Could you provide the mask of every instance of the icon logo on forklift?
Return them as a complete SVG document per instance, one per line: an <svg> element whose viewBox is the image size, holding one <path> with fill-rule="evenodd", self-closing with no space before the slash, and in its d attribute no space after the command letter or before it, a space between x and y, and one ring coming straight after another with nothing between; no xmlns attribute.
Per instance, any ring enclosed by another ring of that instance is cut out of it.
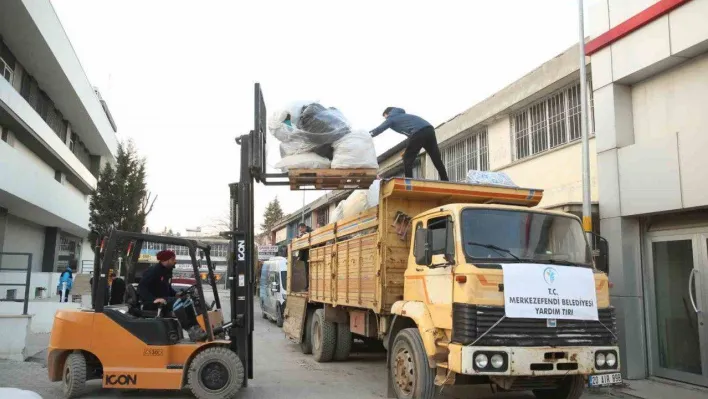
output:
<svg viewBox="0 0 708 399"><path fill-rule="evenodd" d="M245 259L245 240L239 240L238 243L238 249L237 260L242 261L246 260Z"/></svg>
<svg viewBox="0 0 708 399"><path fill-rule="evenodd" d="M137 384L137 375L133 374L134 375L121 374L123 375L106 375L106 385L119 385L123 386L128 385L133 385Z"/></svg>

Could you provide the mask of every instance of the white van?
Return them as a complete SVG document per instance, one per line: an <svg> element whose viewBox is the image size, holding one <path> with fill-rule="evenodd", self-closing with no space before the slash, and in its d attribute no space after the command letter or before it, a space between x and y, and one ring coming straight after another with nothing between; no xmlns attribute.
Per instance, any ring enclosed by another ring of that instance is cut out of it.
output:
<svg viewBox="0 0 708 399"><path fill-rule="evenodd" d="M260 292L261 306L263 318L270 319L276 322L278 327L282 327L284 318L283 315L287 293L287 260L283 257L274 257L269 260L264 262L261 271Z"/></svg>

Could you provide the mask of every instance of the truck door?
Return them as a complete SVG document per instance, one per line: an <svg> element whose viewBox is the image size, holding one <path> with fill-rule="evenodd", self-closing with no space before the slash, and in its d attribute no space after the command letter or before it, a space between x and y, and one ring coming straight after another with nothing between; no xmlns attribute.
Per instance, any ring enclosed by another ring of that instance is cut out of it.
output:
<svg viewBox="0 0 708 399"><path fill-rule="evenodd" d="M415 264L414 267L409 267L406 272L406 299L422 301L427 305L436 327L443 328L452 328L450 315L453 295L452 288L453 272L456 259L446 259L446 246L450 245L454 248L455 237L454 226L451 215L435 215L435 216L417 223L415 227L416 229L425 227L431 231L432 240L429 244L432 251L432 261L430 265L423 265ZM415 263L414 256L410 261ZM409 297L409 293L413 294L413 297Z"/></svg>

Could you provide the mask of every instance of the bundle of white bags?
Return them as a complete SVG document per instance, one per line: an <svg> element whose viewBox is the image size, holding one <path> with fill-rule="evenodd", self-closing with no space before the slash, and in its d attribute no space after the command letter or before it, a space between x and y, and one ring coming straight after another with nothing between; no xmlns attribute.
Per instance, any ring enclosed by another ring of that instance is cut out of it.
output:
<svg viewBox="0 0 708 399"><path fill-rule="evenodd" d="M335 209L332 222L334 222L354 216L368 209L378 206L379 202L380 180L375 180L367 191L359 190L355 191L346 199L340 202Z"/></svg>
<svg viewBox="0 0 708 399"><path fill-rule="evenodd" d="M373 141L368 131L364 130L353 129L340 111L334 108L326 108L315 102L298 102L285 109L274 112L269 119L268 126L272 135L281 142L280 147L281 160L274 166L284 171L300 168L309 169L329 169L378 168L378 164Z"/></svg>

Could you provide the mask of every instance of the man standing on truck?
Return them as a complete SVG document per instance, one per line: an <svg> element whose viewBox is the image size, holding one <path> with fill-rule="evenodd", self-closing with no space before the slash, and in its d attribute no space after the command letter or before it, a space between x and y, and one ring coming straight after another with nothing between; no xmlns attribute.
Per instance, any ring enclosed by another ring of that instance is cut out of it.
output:
<svg viewBox="0 0 708 399"><path fill-rule="evenodd" d="M427 152L438 172L442 181L449 181L445 166L442 160L435 133L434 127L428 122L422 118L411 114L406 114L404 109L393 107L388 107L383 111L383 116L386 120L379 126L370 132L372 137L375 137L389 128L408 137L407 140L407 146L403 155L404 173L406 178L413 178L413 165L422 147Z"/></svg>

